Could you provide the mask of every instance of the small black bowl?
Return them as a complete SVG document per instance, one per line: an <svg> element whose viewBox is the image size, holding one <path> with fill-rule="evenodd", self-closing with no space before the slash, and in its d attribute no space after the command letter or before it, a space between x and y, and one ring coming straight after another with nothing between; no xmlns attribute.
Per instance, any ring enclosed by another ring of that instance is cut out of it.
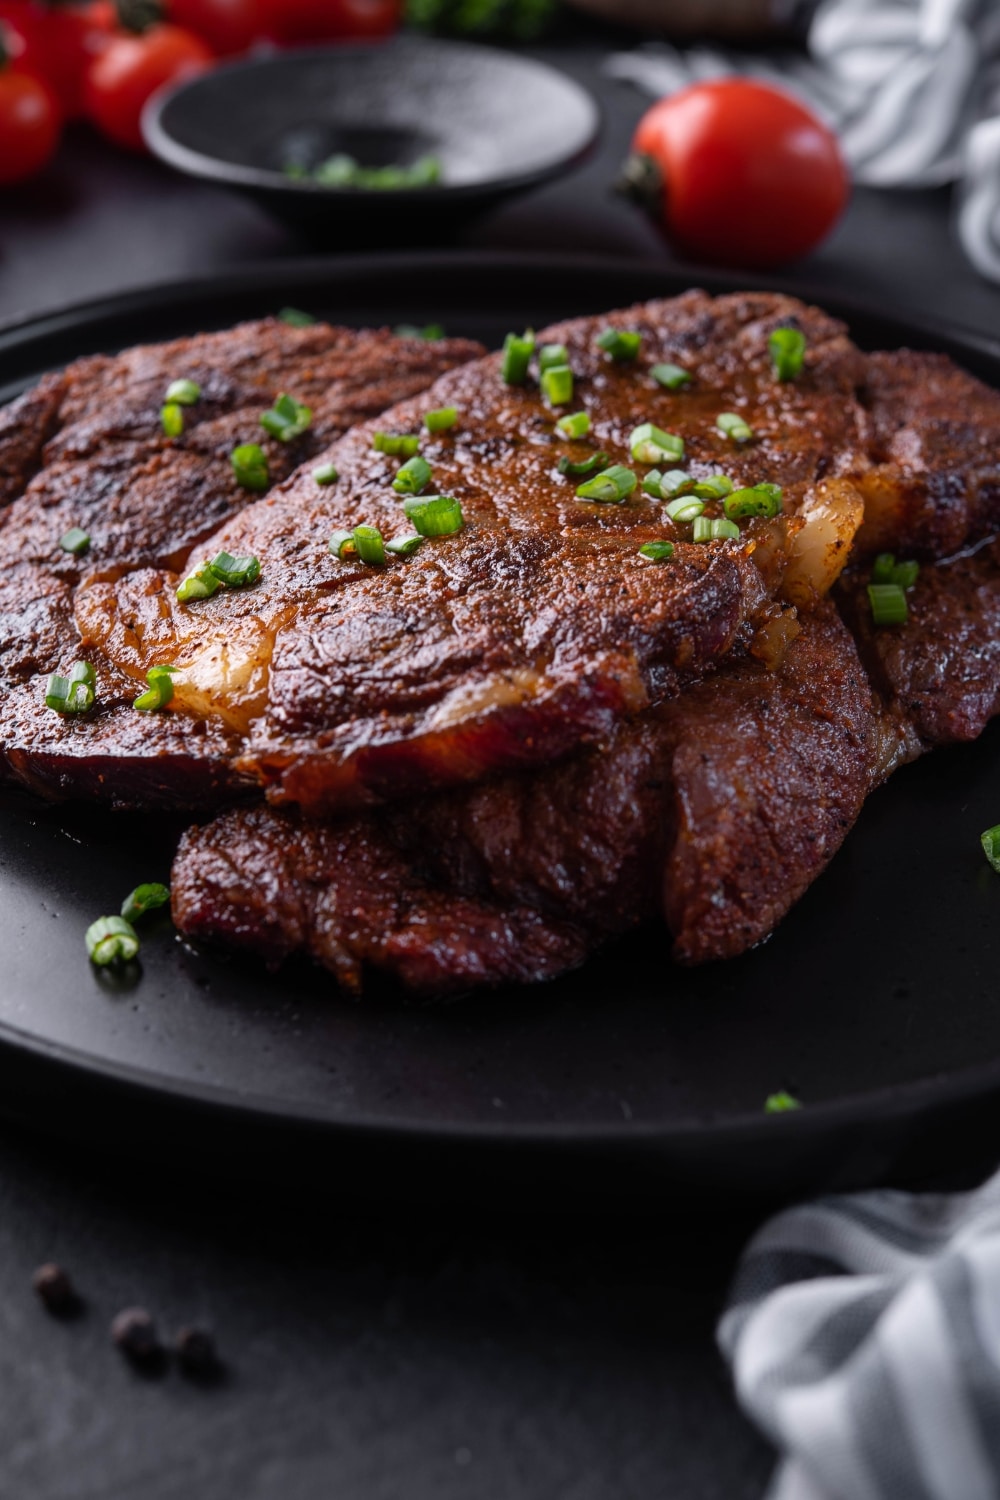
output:
<svg viewBox="0 0 1000 1500"><path fill-rule="evenodd" d="M276 215L332 246L407 245L445 240L463 222L505 198L567 171L590 151L599 131L599 113L593 98L569 77L535 60L493 48L404 36L382 44L314 49L245 60L216 69L149 101L142 122L148 146L166 162L192 175L243 190ZM339 152L353 156L363 167L406 166L429 154L441 161L442 181L427 187L385 190L325 186L286 174L289 163L310 169Z"/></svg>

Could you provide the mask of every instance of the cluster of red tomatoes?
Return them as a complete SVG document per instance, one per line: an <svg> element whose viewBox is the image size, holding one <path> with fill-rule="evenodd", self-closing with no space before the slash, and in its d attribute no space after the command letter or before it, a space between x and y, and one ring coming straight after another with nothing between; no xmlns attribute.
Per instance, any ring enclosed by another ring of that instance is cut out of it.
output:
<svg viewBox="0 0 1000 1500"><path fill-rule="evenodd" d="M400 0L166 0L135 3L124 0L62 0L0 0L0 185L23 180L38 171L55 153L63 121L85 116L113 141L136 150L144 149L139 122L145 101L161 86L212 65L216 58L240 54L262 40L282 45L387 35L398 25Z"/></svg>

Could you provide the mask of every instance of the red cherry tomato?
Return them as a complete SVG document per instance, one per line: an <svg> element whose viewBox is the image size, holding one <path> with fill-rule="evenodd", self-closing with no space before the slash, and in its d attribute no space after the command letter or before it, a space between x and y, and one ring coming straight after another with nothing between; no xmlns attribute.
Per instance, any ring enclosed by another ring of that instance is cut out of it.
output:
<svg viewBox="0 0 1000 1500"><path fill-rule="evenodd" d="M823 239L839 218L848 196L849 178L835 135L803 105L777 89L750 80L734 78L694 85L656 103L643 118L633 140L633 152L658 170L658 212L667 237L685 256L753 268L779 265L807 253Z"/></svg>
<svg viewBox="0 0 1000 1500"><path fill-rule="evenodd" d="M56 95L66 118L75 118L83 113L83 79L90 61L106 43L115 25L114 6L102 0L83 5L44 6L25 0L0 0L0 20L8 24L14 39L9 50L19 71L30 72L48 83Z"/></svg>
<svg viewBox="0 0 1000 1500"><path fill-rule="evenodd" d="M267 29L262 0L169 0L168 15L171 22L196 34L205 40L218 56L230 56L246 51Z"/></svg>
<svg viewBox="0 0 1000 1500"><path fill-rule="evenodd" d="M91 64L86 74L84 95L87 114L111 140L137 151L145 150L140 124L142 109L151 95L162 86L203 70L213 62L213 55L205 42L190 32L169 24L156 24L140 35L116 34Z"/></svg>
<svg viewBox="0 0 1000 1500"><path fill-rule="evenodd" d="M57 102L50 88L43 80L19 71L9 64L0 65L0 186L21 181L33 175L46 165L56 150L60 134L60 114Z"/></svg>
<svg viewBox="0 0 1000 1500"><path fill-rule="evenodd" d="M282 44L297 44L315 41L388 36L398 27L402 7L401 0L264 0L268 35Z"/></svg>

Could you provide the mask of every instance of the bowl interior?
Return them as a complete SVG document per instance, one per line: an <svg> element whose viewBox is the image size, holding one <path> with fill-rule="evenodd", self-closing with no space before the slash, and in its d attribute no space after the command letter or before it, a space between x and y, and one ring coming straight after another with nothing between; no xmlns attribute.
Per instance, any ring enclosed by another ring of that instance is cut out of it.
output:
<svg viewBox="0 0 1000 1500"><path fill-rule="evenodd" d="M542 175L583 152L595 136L598 119L594 100L571 79L536 61L490 48L404 37L376 46L314 50L245 61L199 77L156 104L146 120L152 146L176 165L239 183L323 194L338 190L288 175L288 167L311 170L331 156L345 152L366 167L405 166L426 155L435 155L441 164L441 189L419 189L422 193L474 187Z"/></svg>

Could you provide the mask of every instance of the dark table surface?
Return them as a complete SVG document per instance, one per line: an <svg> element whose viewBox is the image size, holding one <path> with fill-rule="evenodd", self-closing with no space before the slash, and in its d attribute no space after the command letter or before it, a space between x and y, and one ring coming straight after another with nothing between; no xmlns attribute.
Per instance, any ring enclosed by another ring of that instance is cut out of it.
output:
<svg viewBox="0 0 1000 1500"><path fill-rule="evenodd" d="M76 1155L69 1145L0 1130L0 1493L23 1500L174 1500L431 1500L758 1500L773 1458L737 1411L713 1343L713 1324L735 1257L753 1224L720 1206L711 1220L671 1214L667 1183L660 1213L489 1219L455 1201L426 1207L346 1200L334 1180L276 1198L201 1180L195 1162L178 1161L176 1174ZM0 322L108 292L308 250L249 203L140 159L123 157L80 129L43 179L6 196L0 208ZM841 290L889 309L917 310L1000 336L1000 291L977 279L953 239L948 194L857 192L842 225L821 252L786 275L788 284ZM604 141L594 160L568 179L505 207L466 232L464 246L665 256L653 230L606 190L644 101L631 89L600 78L601 37L582 33L539 53L576 74L600 96L607 114ZM121 1306L146 1305L167 1330L192 1319L213 1327L226 1363L223 1379L204 1385L170 1372L142 1376L109 1347L108 1323ZM32 1267L50 1257L71 1269L86 1300L81 1316L65 1324L45 1316L29 1292Z"/></svg>

